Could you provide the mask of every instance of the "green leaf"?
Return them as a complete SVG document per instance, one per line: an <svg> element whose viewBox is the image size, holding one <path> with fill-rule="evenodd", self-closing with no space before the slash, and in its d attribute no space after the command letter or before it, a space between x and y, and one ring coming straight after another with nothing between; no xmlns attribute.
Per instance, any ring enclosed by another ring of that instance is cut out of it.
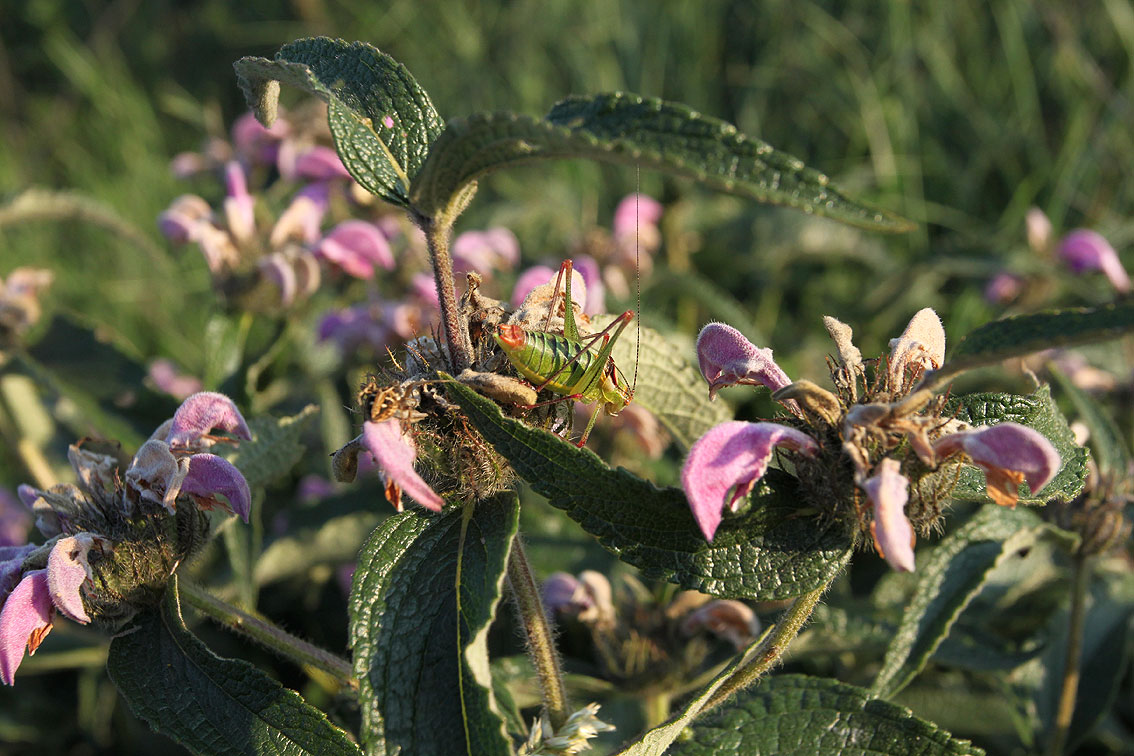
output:
<svg viewBox="0 0 1134 756"><path fill-rule="evenodd" d="M362 738L368 753L438 754L509 755L512 749L493 695L487 650L487 630L501 596L507 558L517 529L519 507L516 495L508 493L464 507L450 507L437 516L418 509L388 518L373 533L360 554L350 602L350 631L363 720Z"/></svg>
<svg viewBox="0 0 1134 756"><path fill-rule="evenodd" d="M1077 444L1065 418L1052 399L1049 386L1044 385L1029 395L990 393L969 394L959 397L947 406L946 415L955 412L958 419L976 426L992 425L1003 422L1015 422L1034 429L1051 441L1063 462L1060 471L1050 483L1034 495L1026 485L1019 486L1020 504L1041 504L1055 498L1069 501L1081 492L1086 482L1088 451ZM987 501L984 474L979 468L967 464L962 466L960 477L951 495L956 499Z"/></svg>
<svg viewBox="0 0 1134 756"><path fill-rule="evenodd" d="M762 646L765 637L761 637L748 646L743 653L736 655L717 676L676 714L665 723L649 731L640 739L617 753L616 756L662 756L673 742L682 736L686 729L698 716L717 691L738 669L752 661L758 648Z"/></svg>
<svg viewBox="0 0 1134 756"><path fill-rule="evenodd" d="M255 418L248 422L252 435L252 441L241 441L235 451L228 458L243 474L251 488L263 486L287 474L302 457L306 448L298 442L305 423L320 410L316 405L309 405L293 416L278 418L265 416Z"/></svg>
<svg viewBox="0 0 1134 756"><path fill-rule="evenodd" d="M1090 433L1089 443L1095 451L1100 471L1103 475L1124 476L1129 467L1131 457L1126 443L1120 430L1111 415L1092 397L1073 383L1067 376L1052 363L1048 363L1047 368L1060 388L1070 399L1081 419L1086 425Z"/></svg>
<svg viewBox="0 0 1134 756"><path fill-rule="evenodd" d="M1000 563L1034 541L1040 531L1046 527L1033 511L1021 508L1011 509L987 504L969 522L939 543L921 559L916 572L918 580L914 596L908 603L897 631L893 636L882 666L872 687L872 693L881 698L889 698L907 685L922 668L948 633L956 619L980 589L989 573Z"/></svg>
<svg viewBox="0 0 1134 756"><path fill-rule="evenodd" d="M1134 301L1094 308L1071 308L1010 317L983 325L964 338L952 353L948 362L931 376L933 383L938 384L959 373L979 366L994 364L1006 359L1058 347L1109 340L1134 331Z"/></svg>
<svg viewBox="0 0 1134 756"><path fill-rule="evenodd" d="M800 595L829 582L849 560L851 549L850 535L838 525L800 516L794 477L772 469L755 487L747 513L725 518L712 543L706 542L696 525L683 492L676 488L660 488L622 469L611 469L589 450L579 448L546 431L503 416L497 405L457 382L447 382L448 389L473 424L531 486L624 561L635 566L648 578L664 580L717 596L775 601Z"/></svg>
<svg viewBox="0 0 1134 756"><path fill-rule="evenodd" d="M933 724L915 717L906 709L872 698L868 691L833 680L796 675L778 675L764 680L757 686L742 693L698 722L667 752L672 756L759 756L763 754L779 756L866 756L874 754L888 756L984 755L984 751L965 741L956 739Z"/></svg>
<svg viewBox="0 0 1134 756"><path fill-rule="evenodd" d="M767 203L782 205L873 230L894 232L909 231L914 225L890 213L849 198L824 175L762 141L739 133L732 124L700 114L682 105L625 93L613 93L584 97L571 97L555 105L544 120L517 114L479 114L451 121L432 147L422 170L414 179L410 195L417 210L428 216L440 215L455 206L463 188L481 176L499 168L540 159L580 157L657 169L700 181L710 187Z"/></svg>
<svg viewBox="0 0 1134 756"><path fill-rule="evenodd" d="M637 381L633 401L651 412L674 437L683 449L687 449L702 435L714 426L732 419L732 413L726 403L709 401L707 384L701 375L673 344L655 330L643 327L640 331L642 348L638 349L638 328L627 328L614 345L612 355L627 379L633 381L635 361L637 357ZM601 316L594 319L595 330L606 327L614 318L610 316Z"/></svg>
<svg viewBox="0 0 1134 756"><path fill-rule="evenodd" d="M324 714L250 664L216 656L185 627L179 608L176 577L173 577L162 606L138 616L132 626L111 641L106 670L134 713L157 730L193 751L213 756L268 754L295 756L306 754L359 756L360 752L343 731L329 723Z"/></svg>
<svg viewBox="0 0 1134 756"><path fill-rule="evenodd" d="M354 179L367 190L396 205L407 206L410 181L419 171L432 142L444 126L428 96L404 66L369 44L318 37L298 40L282 47L272 60L255 57L243 57L233 65L249 106L267 126L275 119L280 81L303 89L328 102L328 120L338 154Z"/></svg>

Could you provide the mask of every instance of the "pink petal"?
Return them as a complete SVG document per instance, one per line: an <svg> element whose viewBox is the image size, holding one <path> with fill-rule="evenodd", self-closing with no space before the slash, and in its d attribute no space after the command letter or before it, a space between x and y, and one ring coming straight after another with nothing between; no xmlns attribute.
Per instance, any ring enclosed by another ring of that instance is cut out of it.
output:
<svg viewBox="0 0 1134 756"><path fill-rule="evenodd" d="M34 543L20 546L10 546L0 547L0 606L21 578L23 561L27 556L38 548Z"/></svg>
<svg viewBox="0 0 1134 756"><path fill-rule="evenodd" d="M147 501L164 506L172 515L176 510L176 500L188 470L188 460L183 457L179 459L175 457L165 441L158 439L149 439L136 453L124 475L127 489L127 501L132 504L141 501Z"/></svg>
<svg viewBox="0 0 1134 756"><path fill-rule="evenodd" d="M8 597L0 611L0 681L8 685L14 684L14 675L23 658L25 649L32 655L52 627L54 609L48 588L47 569L28 572Z"/></svg>
<svg viewBox="0 0 1134 756"><path fill-rule="evenodd" d="M213 502L217 502L216 495L222 495L228 500L228 508L248 523L251 506L251 495L247 481L239 470L224 458L208 453L196 453L189 458L189 470L181 486L181 491L206 500L198 503L207 508Z"/></svg>
<svg viewBox="0 0 1134 756"><path fill-rule="evenodd" d="M685 635L692 636L704 630L730 642L738 652L755 639L760 630L760 623L752 609L739 601L718 599L708 602L691 613L682 623L680 629Z"/></svg>
<svg viewBox="0 0 1134 756"><path fill-rule="evenodd" d="M437 293L436 282L432 275L425 273L416 273L411 280L411 289L416 297L421 300L435 310L439 309L439 298Z"/></svg>
<svg viewBox="0 0 1134 756"><path fill-rule="evenodd" d="M1076 229L1065 237L1059 247L1059 254L1075 273L1098 270L1104 273L1119 293L1127 293L1131 288L1129 278L1115 250L1103 236L1094 231L1086 229Z"/></svg>
<svg viewBox="0 0 1134 756"><path fill-rule="evenodd" d="M912 527L904 513L908 497L908 479L900 474L900 463L894 459L884 458L880 464L875 475L860 484L874 505L874 517L872 528L876 549L896 571L912 572L915 567L913 544L914 535Z"/></svg>
<svg viewBox="0 0 1134 756"><path fill-rule="evenodd" d="M323 181L338 178L349 178L350 175L337 154L333 149L317 144L296 157L295 172L298 177L312 180Z"/></svg>
<svg viewBox="0 0 1134 756"><path fill-rule="evenodd" d="M161 232L166 238L175 243L183 244L196 239L198 235L198 224L203 222L208 223L212 215L212 210L206 201L197 195L182 195L175 200L166 211L162 212L158 217L158 225Z"/></svg>
<svg viewBox="0 0 1134 756"><path fill-rule="evenodd" d="M358 278L366 279L372 277L376 265L388 270L393 269L395 263L392 251L386 238L377 227L370 223L358 220L349 220L341 223L319 242L315 249L316 254L339 266L347 273Z"/></svg>
<svg viewBox="0 0 1134 756"><path fill-rule="evenodd" d="M90 623L90 618L84 608L80 591L84 582L92 577L88 556L91 548L106 540L88 533L80 533L73 536L60 539L53 547L48 557L47 570L47 578L50 596L55 606L66 616L83 624Z"/></svg>
<svg viewBox="0 0 1134 756"><path fill-rule="evenodd" d="M308 244L314 243L319 239L322 220L329 206L329 193L325 184L312 184L300 191L281 215L269 235L269 245L277 249L283 247L286 242L290 240Z"/></svg>
<svg viewBox="0 0 1134 756"><path fill-rule="evenodd" d="M573 259L574 270L579 272L586 284L587 297L584 310L585 314L590 315L601 313L605 311L605 289L602 279L601 271L597 262L591 256L581 255Z"/></svg>
<svg viewBox="0 0 1134 756"><path fill-rule="evenodd" d="M628 233L633 234L637 225L656 225L661 217L663 208L659 202L648 196L640 193L628 195L620 201L614 213L612 228L615 237Z"/></svg>
<svg viewBox="0 0 1134 756"><path fill-rule="evenodd" d="M944 363L945 349L945 333L939 317L932 308L923 308L911 318L900 338L890 340L891 353L889 363L891 379L896 386L903 382L907 368L919 365L926 370L939 368Z"/></svg>
<svg viewBox="0 0 1134 756"><path fill-rule="evenodd" d="M258 266L265 278L274 284L280 293L280 302L282 306L289 307L295 300L298 289L295 269L286 255L280 251L261 259Z"/></svg>
<svg viewBox="0 0 1134 756"><path fill-rule="evenodd" d="M1052 225L1045 213L1037 207L1032 207L1027 212L1025 221L1026 225L1026 235L1030 248L1036 253L1047 251L1051 242Z"/></svg>
<svg viewBox="0 0 1134 756"><path fill-rule="evenodd" d="M176 411L166 440L171 447L199 447L203 438L218 429L249 441L253 437L244 419L232 400L222 394L214 392L200 392L187 398Z"/></svg>
<svg viewBox="0 0 1134 756"><path fill-rule="evenodd" d="M546 266L540 265L529 268L520 274L514 288L511 302L514 307L519 307L531 291L537 287L546 284L549 280L554 281L557 272Z"/></svg>
<svg viewBox="0 0 1134 756"><path fill-rule="evenodd" d="M257 121L253 113L247 112L234 122L231 132L234 145L238 153L249 161L269 164L275 161L279 143L289 132L289 123L283 118L278 118L270 128L266 128Z"/></svg>
<svg viewBox="0 0 1134 756"><path fill-rule="evenodd" d="M0 487L0 552L5 547L23 545L27 540L27 534L31 524L31 518L25 506L6 489Z"/></svg>
<svg viewBox="0 0 1134 756"><path fill-rule="evenodd" d="M757 348L736 329L723 323L710 323L701 330L697 340L697 352L701 372L709 384L710 397L714 397L719 388L738 384L753 385L764 385L774 392L790 384L790 379L774 361L772 350Z"/></svg>
<svg viewBox="0 0 1134 756"><path fill-rule="evenodd" d="M586 592L580 590L582 586L578 579L566 572L557 572L546 578L541 587L542 598L546 610L552 614L559 612L576 612L586 608L590 605L590 599Z"/></svg>
<svg viewBox="0 0 1134 756"><path fill-rule="evenodd" d="M1031 493L1035 494L1050 482L1058 472L1062 463L1060 456L1049 440L1037 431L1019 424L1008 422L988 427L954 433L938 439L933 445L934 453L943 456L948 456L958 451L963 451L979 466L986 471L986 476L1013 472L1023 474L1028 483Z"/></svg>
<svg viewBox="0 0 1134 756"><path fill-rule="evenodd" d="M386 480L393 483L423 506L434 511L440 511L445 503L414 470L413 463L416 456L416 450L411 440L403 433L400 422L396 417L379 423L369 422L364 423L363 444L378 463Z"/></svg>
<svg viewBox="0 0 1134 756"><path fill-rule="evenodd" d="M1002 272L995 275L984 288L984 299L991 304L1003 305L1009 303L1018 297L1023 288L1024 279L1020 276L1010 273Z"/></svg>
<svg viewBox="0 0 1134 756"><path fill-rule="evenodd" d="M455 267L459 272L476 271L487 275L496 270L511 269L519 262L520 254L519 242L514 233L507 228L498 227L482 231L468 231L456 236L452 246L452 252Z"/></svg>
<svg viewBox="0 0 1134 756"><path fill-rule="evenodd" d="M224 207L228 230L236 240L244 243L253 237L255 231L254 212L254 199L248 192L245 174L241 165L235 161L229 161L225 167L226 184L228 195L224 201Z"/></svg>
<svg viewBox="0 0 1134 756"><path fill-rule="evenodd" d="M726 505L734 511L758 479L762 477L777 446L782 446L812 457L820 448L813 439L799 431L774 423L752 423L733 421L713 427L691 447L682 471L682 484L695 519L708 541L712 541Z"/></svg>

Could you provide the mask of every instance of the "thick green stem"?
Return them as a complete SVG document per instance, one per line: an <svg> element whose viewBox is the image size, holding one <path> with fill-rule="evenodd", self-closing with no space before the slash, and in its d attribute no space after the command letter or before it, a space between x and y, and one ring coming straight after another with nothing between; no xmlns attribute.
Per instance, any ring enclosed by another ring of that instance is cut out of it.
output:
<svg viewBox="0 0 1134 756"><path fill-rule="evenodd" d="M186 580L179 580L179 590L181 599L224 626L246 636L279 654L302 665L308 665L324 671L352 688L358 688L350 663L339 657L302 640L286 632L267 621L240 610L214 597L200 586Z"/></svg>
<svg viewBox="0 0 1134 756"><path fill-rule="evenodd" d="M1086 595L1088 591L1090 571L1089 567L1090 557L1078 553L1073 562L1073 580L1065 662L1058 706L1047 753L1051 756L1058 756L1063 753L1073 718L1080 678L1080 670L1083 634L1086 611Z"/></svg>
<svg viewBox="0 0 1134 756"><path fill-rule="evenodd" d="M425 234L436 283L442 319L442 324L449 352L452 371L456 374L473 365L473 355L467 322L461 317L457 299L452 260L449 249L452 225L442 220L414 217L415 221Z"/></svg>
<svg viewBox="0 0 1134 756"><path fill-rule="evenodd" d="M671 693L667 691L658 691L645 696L642 706L647 731L659 726L667 720L670 714Z"/></svg>
<svg viewBox="0 0 1134 756"><path fill-rule="evenodd" d="M526 635L528 651L538 675L543 696L543 702L553 729L558 730L564 725L568 717L567 698L561 670L553 639L535 581L519 538L515 538L513 542L508 561L508 580L517 608L518 615Z"/></svg>
<svg viewBox="0 0 1134 756"><path fill-rule="evenodd" d="M813 591L799 596L753 654L752 661L741 667L727 680L719 688L700 713L703 714L724 702L734 693L750 685L776 664L811 615L821 596L828 586L824 585Z"/></svg>

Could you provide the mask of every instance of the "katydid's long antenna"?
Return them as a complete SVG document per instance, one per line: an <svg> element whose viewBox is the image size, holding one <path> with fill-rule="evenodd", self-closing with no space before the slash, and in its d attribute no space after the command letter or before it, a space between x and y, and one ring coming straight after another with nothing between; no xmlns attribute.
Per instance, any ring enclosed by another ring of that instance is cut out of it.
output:
<svg viewBox="0 0 1134 756"><path fill-rule="evenodd" d="M636 324L635 365L631 394L636 390L636 386L640 357L641 327L641 295L639 237L639 203L641 194L640 189L640 164L636 164L635 218L635 263L636 285Z"/></svg>

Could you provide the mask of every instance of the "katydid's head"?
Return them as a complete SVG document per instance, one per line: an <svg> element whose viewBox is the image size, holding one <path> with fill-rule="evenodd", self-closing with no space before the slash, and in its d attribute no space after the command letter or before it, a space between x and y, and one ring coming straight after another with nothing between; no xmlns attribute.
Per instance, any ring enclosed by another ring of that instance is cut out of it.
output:
<svg viewBox="0 0 1134 756"><path fill-rule="evenodd" d="M515 350L524 347L526 340L526 334L522 327L518 325L508 324L500 324L497 328L494 338L497 343L507 352L511 350Z"/></svg>

